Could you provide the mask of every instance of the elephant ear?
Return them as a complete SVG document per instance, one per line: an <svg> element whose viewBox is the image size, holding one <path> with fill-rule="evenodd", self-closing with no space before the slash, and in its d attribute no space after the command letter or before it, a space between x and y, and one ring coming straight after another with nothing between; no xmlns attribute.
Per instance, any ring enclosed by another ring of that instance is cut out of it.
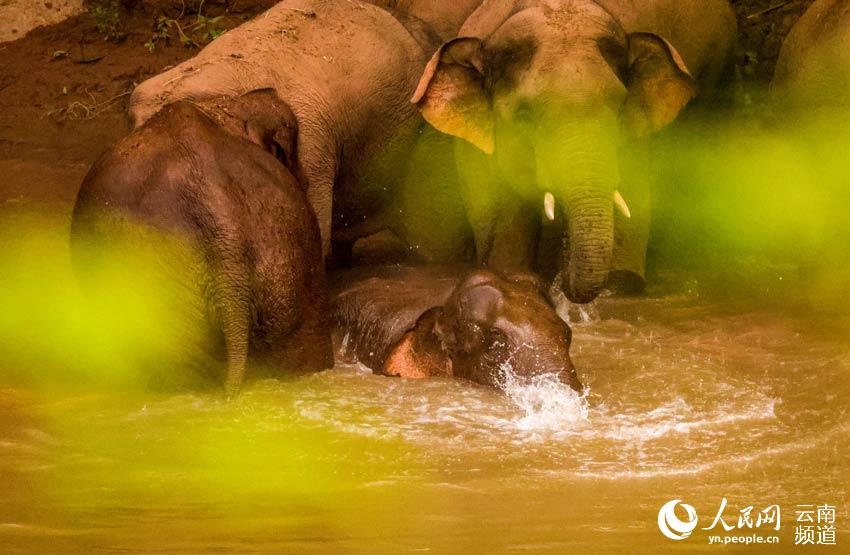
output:
<svg viewBox="0 0 850 555"><path fill-rule="evenodd" d="M390 351L381 369L382 375L409 378L423 378L433 376L451 376L453 365L448 353L444 350L439 337L435 334L435 326L442 309L436 307L430 309L421 315L412 329L406 332L395 346Z"/></svg>
<svg viewBox="0 0 850 555"><path fill-rule="evenodd" d="M470 354L483 346L492 327L499 318L500 310L504 296L501 290L481 276L474 275L458 286L447 301L434 329L442 344L449 352Z"/></svg>
<svg viewBox="0 0 850 555"><path fill-rule="evenodd" d="M633 33L628 35L628 42L623 79L628 91L621 115L624 128L631 136L639 138L657 131L672 123L681 111L697 94L696 84L679 54L669 42L659 36L649 33Z"/></svg>
<svg viewBox="0 0 850 555"><path fill-rule="evenodd" d="M425 69L411 101L417 105L424 118L435 128L447 134L464 139L486 153L491 154L494 148L494 122L489 99L484 86L482 43L480 39L471 37L460 37L445 43L432 57Z"/></svg>
<svg viewBox="0 0 850 555"><path fill-rule="evenodd" d="M244 94L234 101L234 107L243 121L245 137L269 152L290 169L295 171L298 126L296 118L289 107L277 94L272 88L254 90Z"/></svg>
<svg viewBox="0 0 850 555"><path fill-rule="evenodd" d="M264 120L248 119L245 123L246 134L249 140L257 144L273 155L284 165L293 171L296 158L296 130L290 127L279 125L270 128Z"/></svg>

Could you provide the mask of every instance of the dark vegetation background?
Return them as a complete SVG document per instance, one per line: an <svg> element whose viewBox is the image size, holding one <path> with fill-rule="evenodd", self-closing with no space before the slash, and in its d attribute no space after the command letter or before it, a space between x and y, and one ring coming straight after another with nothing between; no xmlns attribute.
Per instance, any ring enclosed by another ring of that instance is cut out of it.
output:
<svg viewBox="0 0 850 555"><path fill-rule="evenodd" d="M730 3L736 11L739 29L739 43L738 64L742 78L746 81L766 82L770 80L783 40L797 19L814 0L731 0Z"/></svg>

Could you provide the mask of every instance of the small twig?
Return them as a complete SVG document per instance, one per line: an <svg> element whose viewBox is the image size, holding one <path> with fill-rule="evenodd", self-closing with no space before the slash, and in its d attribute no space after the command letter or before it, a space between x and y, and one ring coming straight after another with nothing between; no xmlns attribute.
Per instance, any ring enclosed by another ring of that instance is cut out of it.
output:
<svg viewBox="0 0 850 555"><path fill-rule="evenodd" d="M298 12L305 16L306 17L311 18L316 17L316 12L313 10L306 9L308 10L298 8L290 7L289 10Z"/></svg>
<svg viewBox="0 0 850 555"><path fill-rule="evenodd" d="M128 90L100 103L96 103L93 96L87 89L86 92L92 100L92 104L86 104L80 101L74 101L65 107L51 111L47 115L53 117L58 121L63 121L66 119L83 119L88 120L93 119L115 104L115 102L124 97L131 94L132 90ZM78 112L82 112L81 116Z"/></svg>
<svg viewBox="0 0 850 555"><path fill-rule="evenodd" d="M197 43L186 35L183 30L179 22L176 19L167 21L167 24L173 25L177 29L179 39L184 46L191 46L198 47Z"/></svg>
<svg viewBox="0 0 850 555"><path fill-rule="evenodd" d="M163 84L162 87L164 88L170 85L174 82L179 80L189 75L197 73L202 69L200 68L196 68L189 71L186 71L174 77Z"/></svg>
<svg viewBox="0 0 850 555"><path fill-rule="evenodd" d="M747 16L748 21L757 18L768 13L778 10L788 5L796 2L796 0L786 0L777 4L761 10Z"/></svg>

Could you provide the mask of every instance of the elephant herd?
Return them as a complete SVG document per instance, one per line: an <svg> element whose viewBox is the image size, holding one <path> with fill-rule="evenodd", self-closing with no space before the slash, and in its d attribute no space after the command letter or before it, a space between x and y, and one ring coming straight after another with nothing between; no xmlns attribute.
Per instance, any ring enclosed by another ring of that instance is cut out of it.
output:
<svg viewBox="0 0 850 555"><path fill-rule="evenodd" d="M570 331L544 293L552 287L579 304L591 301L605 288L633 291L643 289L650 217L651 136L675 121L681 112L709 111L725 104L734 83L735 18L727 0L286 0L220 37L192 58L138 85L129 102L134 130L100 157L83 181L74 211L71 232L73 260L82 284L95 296L99 289L92 271L107 249L128 255L150 251L162 283L173 294L179 326L198 330L180 362L211 370L230 394L239 390L248 369L260 366L290 371L323 369L333 366L332 334L344 338L343 356L354 356L377 373L404 377L453 376L495 386L506 364L519 375L554 374L577 391L582 388L569 357ZM836 57L814 53L818 42L850 52L850 3L843 0L817 0L792 33L778 65L774 94L786 101L850 76L850 64L836 65ZM400 265L385 252L381 261L364 262L363 246L382 236L394 247L385 250L417 266Z"/></svg>

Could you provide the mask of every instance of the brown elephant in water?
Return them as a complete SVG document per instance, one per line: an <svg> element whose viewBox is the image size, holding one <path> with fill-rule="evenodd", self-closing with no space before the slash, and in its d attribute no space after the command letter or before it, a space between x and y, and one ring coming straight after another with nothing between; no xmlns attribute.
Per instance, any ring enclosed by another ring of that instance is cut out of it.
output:
<svg viewBox="0 0 850 555"><path fill-rule="evenodd" d="M606 284L613 269L642 287L649 228L649 193L647 137L671 123L697 93L698 86L707 92L731 72L736 26L733 12L726 0L485 0L463 25L456 38L444 44L429 62L412 99L432 126L455 137L457 162L467 214L474 231L477 261L502 271L533 267L543 215L558 227L560 288L574 302L590 302Z"/></svg>
<svg viewBox="0 0 850 555"><path fill-rule="evenodd" d="M238 95L254 89L272 88L289 107L297 120L299 147L293 170L303 182L320 226L325 256L333 249L335 257L345 260L355 239L389 227L425 258L453 259L468 251L469 231L456 188L450 185L451 171L436 176L430 167L441 149L451 156L451 145L426 125L409 99L429 57L441 41L416 14L428 16L428 4L420 2L309 0L284 0L254 19L222 35L189 60L140 84L131 95L130 112L137 128L166 105L181 100L197 101L213 97ZM468 2L459 2L446 8L446 14L459 10L454 16L436 21L445 33L471 10ZM414 191L413 200L400 197L403 185ZM426 195L418 192L433 184L437 187ZM371 4L399 5L395 11Z"/></svg>
<svg viewBox="0 0 850 555"><path fill-rule="evenodd" d="M320 370L333 366L326 286L318 226L301 186L286 167L296 159L296 118L272 90L260 90L233 98L212 98L196 103L178 102L165 107L99 158L83 181L74 210L71 231L73 261L82 285L95 297L110 289L104 280L118 272L123 280L144 291L143 304L167 303L156 324L174 341L140 340L146 344L132 346L152 380L174 384L186 380L176 367L186 366L221 382L223 372L227 393L238 391L250 361L275 370ZM101 304L108 307L113 299L103 297ZM159 368L173 374L159 377Z"/></svg>
<svg viewBox="0 0 850 555"><path fill-rule="evenodd" d="M460 270L456 268L408 267L393 265L355 269L333 275L332 312L338 334L342 335L343 355L351 361L358 360L378 374L415 378L434 376L456 377L491 386L499 386L503 377L502 372L508 367L521 378L550 373L577 391L583 389L569 355L571 330L558 316L543 294L536 279L526 276L507 279L487 270Z"/></svg>

